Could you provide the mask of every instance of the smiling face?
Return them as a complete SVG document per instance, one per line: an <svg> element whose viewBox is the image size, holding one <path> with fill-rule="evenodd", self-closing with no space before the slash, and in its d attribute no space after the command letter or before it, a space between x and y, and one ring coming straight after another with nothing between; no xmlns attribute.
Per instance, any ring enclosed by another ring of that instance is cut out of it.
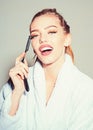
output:
<svg viewBox="0 0 93 130"><path fill-rule="evenodd" d="M62 26L61 25L59 20L58 17L52 14L46 14L35 18L31 25L31 31L30 29L32 39L31 40L32 46L36 54L43 65L51 64L57 62L63 62L64 58L65 50L65 43L66 45L67 41L69 38L68 39L68 34L66 34Z"/></svg>

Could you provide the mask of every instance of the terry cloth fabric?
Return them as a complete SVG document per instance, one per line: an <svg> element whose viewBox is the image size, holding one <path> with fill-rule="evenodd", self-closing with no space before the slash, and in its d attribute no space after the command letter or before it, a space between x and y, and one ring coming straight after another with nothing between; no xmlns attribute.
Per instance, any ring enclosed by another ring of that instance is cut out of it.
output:
<svg viewBox="0 0 93 130"><path fill-rule="evenodd" d="M0 95L0 130L52 130L93 130L93 80L78 70L75 65L73 65L71 57L68 55L66 55L64 64L62 66L60 71L56 82L55 87L49 100L46 106L46 84L45 80L44 71L40 63L36 62L34 66L29 68L29 72L28 81L30 89L29 93L25 92L21 98L19 107L17 112L15 116L11 117L8 113L11 103L11 96L12 92L9 85L7 83L2 89Z"/></svg>

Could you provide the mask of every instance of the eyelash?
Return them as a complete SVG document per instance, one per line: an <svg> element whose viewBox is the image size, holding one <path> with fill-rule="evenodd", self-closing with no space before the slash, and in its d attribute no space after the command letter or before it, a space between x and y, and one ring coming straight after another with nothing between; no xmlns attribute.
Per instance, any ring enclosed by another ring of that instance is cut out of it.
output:
<svg viewBox="0 0 93 130"><path fill-rule="evenodd" d="M48 34L53 34L57 33L57 31L49 31ZM33 35L32 34L31 39L33 39L39 35Z"/></svg>
<svg viewBox="0 0 93 130"><path fill-rule="evenodd" d="M31 36L31 38L32 39L38 36L39 35L35 35Z"/></svg>
<svg viewBox="0 0 93 130"><path fill-rule="evenodd" d="M52 31L48 32L48 34L54 34L58 32L56 31Z"/></svg>

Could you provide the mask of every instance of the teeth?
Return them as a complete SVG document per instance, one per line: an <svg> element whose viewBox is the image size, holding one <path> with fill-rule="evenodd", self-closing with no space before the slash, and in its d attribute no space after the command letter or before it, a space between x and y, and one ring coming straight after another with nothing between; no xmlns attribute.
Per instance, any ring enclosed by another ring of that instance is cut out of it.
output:
<svg viewBox="0 0 93 130"><path fill-rule="evenodd" d="M45 47L40 50L42 51L48 51L53 49L49 47Z"/></svg>

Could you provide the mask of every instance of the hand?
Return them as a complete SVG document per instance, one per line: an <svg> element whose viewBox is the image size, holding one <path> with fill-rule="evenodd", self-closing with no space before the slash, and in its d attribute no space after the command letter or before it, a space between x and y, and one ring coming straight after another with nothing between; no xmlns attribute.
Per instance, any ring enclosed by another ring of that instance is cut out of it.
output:
<svg viewBox="0 0 93 130"><path fill-rule="evenodd" d="M12 91L15 91L20 94L22 94L25 90L24 81L24 77L26 77L27 79L28 75L28 67L27 62L25 59L23 64L21 61L22 61L22 60L25 56L25 52L23 53L19 56L18 56L16 60L15 65L12 69L10 69L9 75L11 78L14 85L14 90Z"/></svg>

